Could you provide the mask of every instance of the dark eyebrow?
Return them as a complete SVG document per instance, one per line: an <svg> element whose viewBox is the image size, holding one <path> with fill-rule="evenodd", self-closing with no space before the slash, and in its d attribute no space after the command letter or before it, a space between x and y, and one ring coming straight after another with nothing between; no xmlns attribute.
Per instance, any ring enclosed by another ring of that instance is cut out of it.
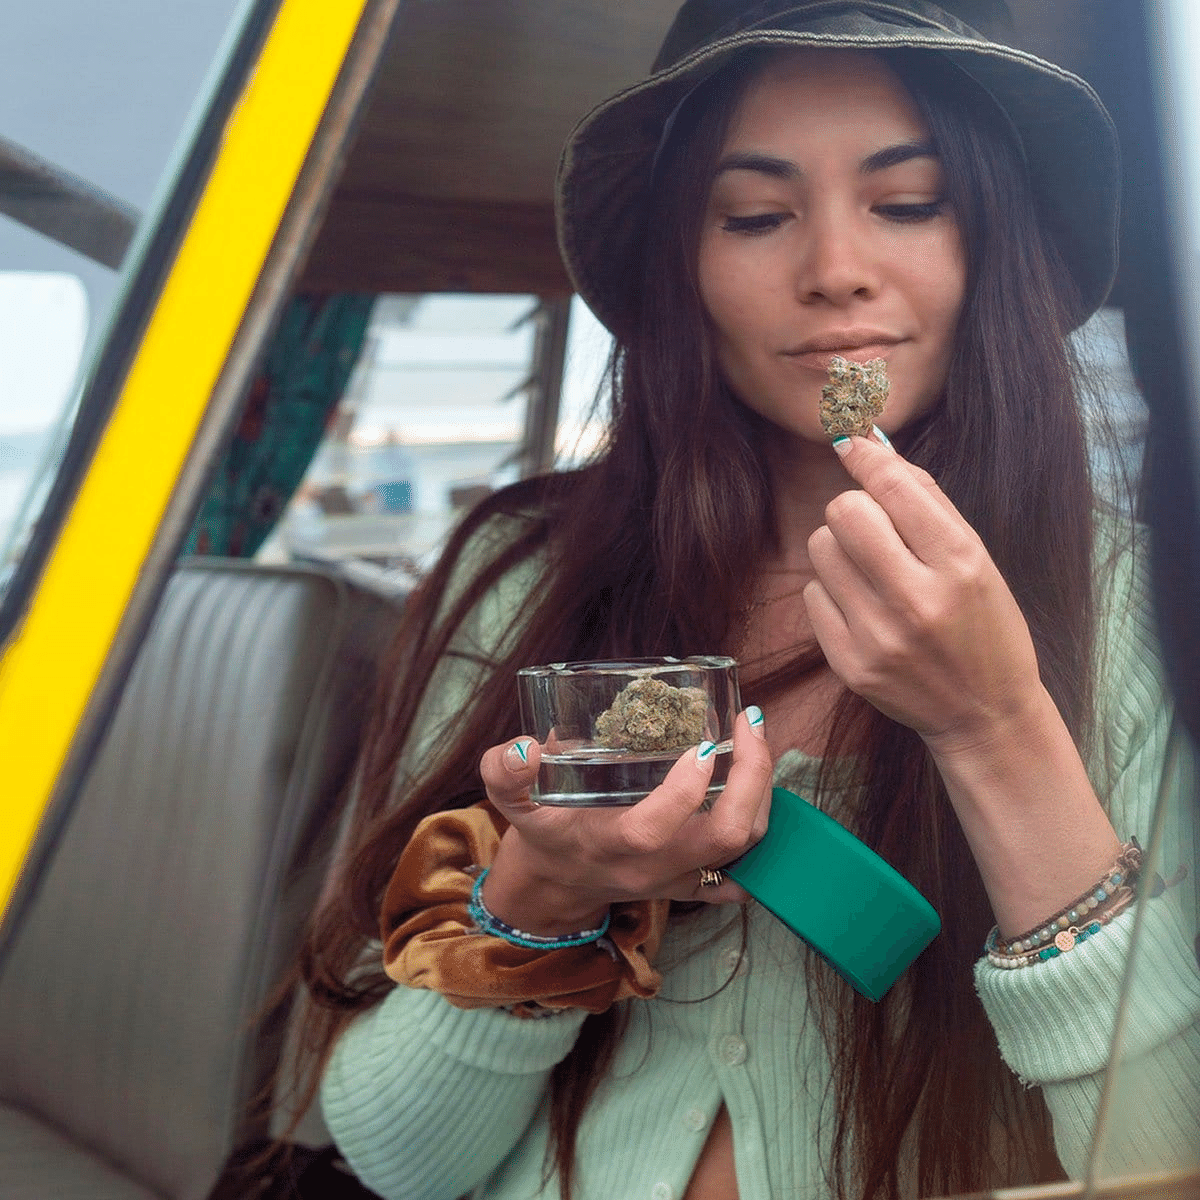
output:
<svg viewBox="0 0 1200 1200"><path fill-rule="evenodd" d="M758 172L772 178L789 181L801 178L803 173L795 162L760 153L746 152L730 154L720 161L716 171L717 176L727 171L742 170ZM868 156L861 163L859 169L861 174L869 174L887 169L916 158L940 158L932 142L906 142L882 148Z"/></svg>
<svg viewBox="0 0 1200 1200"><path fill-rule="evenodd" d="M719 162L716 172L717 176L727 171L740 170L754 171L780 180L792 180L800 178L802 173L795 163L772 156L758 153L734 153L727 156Z"/></svg>
<svg viewBox="0 0 1200 1200"><path fill-rule="evenodd" d="M860 173L867 174L883 170L917 158L940 158L932 142L909 142L886 147L866 157L860 165Z"/></svg>

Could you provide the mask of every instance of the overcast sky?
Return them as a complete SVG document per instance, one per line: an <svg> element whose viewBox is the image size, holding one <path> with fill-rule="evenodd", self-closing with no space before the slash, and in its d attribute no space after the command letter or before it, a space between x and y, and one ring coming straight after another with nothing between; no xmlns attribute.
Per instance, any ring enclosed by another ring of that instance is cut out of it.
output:
<svg viewBox="0 0 1200 1200"><path fill-rule="evenodd" d="M0 135L95 183L140 210L148 205L230 25L243 8L239 0L0 0ZM87 335L95 337L114 298L117 275L0 215L0 272L66 272L80 279L86 294ZM31 360L64 353L78 341L73 307L65 330L50 318L41 341L37 321L55 311L49 299L68 300L68 292L40 280L30 280L29 303L21 303L20 280L9 279L0 290L0 324L9 332L0 342L6 355L20 354ZM30 410L44 410L49 398L30 393L30 363L0 357L0 433L29 428ZM47 374L46 387L60 386L61 369Z"/></svg>

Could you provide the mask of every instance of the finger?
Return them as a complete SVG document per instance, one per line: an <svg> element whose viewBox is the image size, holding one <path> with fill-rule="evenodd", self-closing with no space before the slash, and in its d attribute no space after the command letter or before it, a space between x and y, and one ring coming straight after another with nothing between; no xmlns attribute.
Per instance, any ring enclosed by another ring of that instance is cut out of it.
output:
<svg viewBox="0 0 1200 1200"><path fill-rule="evenodd" d="M754 795L769 787L773 772L773 765L765 734L765 716L757 706L751 706L739 713L735 721L732 741L733 757L725 792L729 792L731 785L737 792L749 788Z"/></svg>
<svg viewBox="0 0 1200 1200"><path fill-rule="evenodd" d="M853 437L835 441L834 447L848 473L886 513L900 537L916 556L925 562L934 563L945 553L949 535L961 536L961 530L970 528L927 471L909 463L893 450L867 438Z"/></svg>
<svg viewBox="0 0 1200 1200"><path fill-rule="evenodd" d="M876 620L880 595L892 596L900 576L910 574L913 557L892 529L890 546L877 546L877 536L863 538L844 510L834 513L832 502L827 508L828 525L819 527L808 539L808 551L816 576L852 627ZM885 523L888 519L869 497L857 492L847 494L875 507ZM896 563L897 555L902 555L908 563ZM860 543L867 539L871 544L865 548Z"/></svg>
<svg viewBox="0 0 1200 1200"><path fill-rule="evenodd" d="M704 854L708 861L716 863L725 862L741 855L763 835L769 810L774 770L770 752L765 739L764 720L760 710L752 708L738 715L733 732L733 759L724 789L714 800L706 819Z"/></svg>
<svg viewBox="0 0 1200 1200"><path fill-rule="evenodd" d="M619 817L618 831L630 849L645 853L654 853L666 846L701 807L705 798L719 751L716 743L705 741L683 753L676 761L661 784L640 801L624 810Z"/></svg>
<svg viewBox="0 0 1200 1200"><path fill-rule="evenodd" d="M752 844L755 844L765 836L768 826L774 783L774 763L768 758L770 765L770 779L762 791L762 797L756 812L752 828ZM757 705L751 705L745 711L747 727L754 736L766 743L765 715Z"/></svg>
<svg viewBox="0 0 1200 1200"><path fill-rule="evenodd" d="M830 667L840 679L845 680L850 669L850 659L856 642L845 615L819 580L814 580L805 587L802 597L815 637Z"/></svg>
<svg viewBox="0 0 1200 1200"><path fill-rule="evenodd" d="M540 767L541 748L534 738L524 736L490 749L483 755L480 764L480 772L488 797L496 807L502 809L516 805L530 804L529 793Z"/></svg>
<svg viewBox="0 0 1200 1200"><path fill-rule="evenodd" d="M751 835L751 844L757 844L766 834L768 828L772 802L774 778L772 780L772 787L765 789L763 797L755 814Z"/></svg>

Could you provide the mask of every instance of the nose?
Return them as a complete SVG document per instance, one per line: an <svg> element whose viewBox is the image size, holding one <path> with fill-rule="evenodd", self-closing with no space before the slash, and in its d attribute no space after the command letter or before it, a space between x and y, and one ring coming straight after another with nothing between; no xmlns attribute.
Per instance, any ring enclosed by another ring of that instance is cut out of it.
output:
<svg viewBox="0 0 1200 1200"><path fill-rule="evenodd" d="M852 216L831 208L809 213L796 267L795 284L798 297L804 303L827 303L841 307L856 299L869 299L878 292L880 283L878 268L871 253L869 239L864 232L856 227Z"/></svg>

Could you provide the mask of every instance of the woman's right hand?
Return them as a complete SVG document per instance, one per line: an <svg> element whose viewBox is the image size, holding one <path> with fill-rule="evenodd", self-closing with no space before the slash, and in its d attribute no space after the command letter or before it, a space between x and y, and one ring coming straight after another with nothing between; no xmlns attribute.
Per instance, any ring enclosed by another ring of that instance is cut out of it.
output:
<svg viewBox="0 0 1200 1200"><path fill-rule="evenodd" d="M529 795L540 764L541 747L527 736L490 749L481 760L480 772L490 801L510 823L483 887L485 906L503 920L527 932L550 936L596 926L613 902L647 899L700 900L717 903L743 903L750 897L734 882L699 888L699 871L735 860L765 835L770 808L773 768L758 712L753 725L745 712L737 718L733 738L733 759L726 785L707 810L702 808L716 755L700 760L694 747L681 756L659 787L632 806L573 808L535 805Z"/></svg>

